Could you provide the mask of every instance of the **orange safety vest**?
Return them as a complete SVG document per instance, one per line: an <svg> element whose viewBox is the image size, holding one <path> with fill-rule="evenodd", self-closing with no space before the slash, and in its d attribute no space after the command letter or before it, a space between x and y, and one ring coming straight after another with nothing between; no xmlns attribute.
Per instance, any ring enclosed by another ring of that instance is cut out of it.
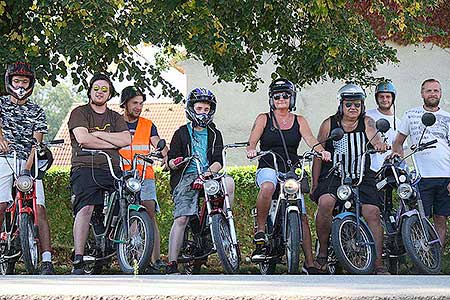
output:
<svg viewBox="0 0 450 300"><path fill-rule="evenodd" d="M133 157L135 153L144 155L149 154L150 150L150 139L151 131L153 123L149 120L141 117L139 117L137 127L133 137L131 145L120 149L119 152L123 159L121 159L122 163L122 169L127 170L131 169L131 164ZM154 171L152 166L147 163L145 179L155 179ZM137 165L137 169L142 177L143 171L143 167L144 163L142 160L138 160Z"/></svg>

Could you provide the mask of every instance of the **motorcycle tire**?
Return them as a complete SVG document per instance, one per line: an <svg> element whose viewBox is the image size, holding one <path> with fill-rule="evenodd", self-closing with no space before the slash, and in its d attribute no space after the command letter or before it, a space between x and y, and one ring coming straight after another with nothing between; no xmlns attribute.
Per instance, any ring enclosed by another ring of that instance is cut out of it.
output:
<svg viewBox="0 0 450 300"><path fill-rule="evenodd" d="M229 225L226 218L221 214L216 214L212 216L212 221L211 226L213 241L224 271L227 274L234 274L238 273L239 269L240 261L238 245L234 244L233 243L230 230L232 230Z"/></svg>
<svg viewBox="0 0 450 300"><path fill-rule="evenodd" d="M128 239L126 242L124 228L121 224L118 225L119 231L117 237L118 240L123 241L116 244L117 258L121 271L128 274L143 274L150 262L153 250L154 242L154 230L153 223L146 211L131 211L129 215L129 224L130 226L128 234Z"/></svg>
<svg viewBox="0 0 450 300"><path fill-rule="evenodd" d="M298 213L293 211L288 213L287 220L287 225L286 248L287 270L287 274L297 274L299 270L299 260L301 244L300 237L301 228L300 223L300 219Z"/></svg>
<svg viewBox="0 0 450 300"><path fill-rule="evenodd" d="M375 244L369 229L363 222L360 222L359 231L362 245L356 245L357 222L354 216L347 216L341 219L335 219L332 224L332 243L335 254L339 262L347 272L351 274L362 275L373 274L376 256Z"/></svg>
<svg viewBox="0 0 450 300"><path fill-rule="evenodd" d="M31 275L38 273L39 255L40 257L39 248L39 242L37 237L35 236L33 228L34 228L33 216L26 213L22 213L19 217L19 229L22 252L22 256L26 270Z"/></svg>
<svg viewBox="0 0 450 300"><path fill-rule="evenodd" d="M401 228L403 243L409 258L420 274L439 274L441 269L441 263L442 259L441 254L441 247L440 243L435 243L431 245L425 245L425 234L422 229L419 219L417 215L413 215L405 219ZM424 222L425 227L428 232L429 239L434 240L438 238L436 235L429 222Z"/></svg>

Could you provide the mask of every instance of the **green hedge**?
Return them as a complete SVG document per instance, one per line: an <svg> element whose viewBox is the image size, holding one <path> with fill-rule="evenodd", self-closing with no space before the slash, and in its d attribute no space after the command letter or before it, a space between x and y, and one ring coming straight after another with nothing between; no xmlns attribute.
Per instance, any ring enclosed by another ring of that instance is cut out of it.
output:
<svg viewBox="0 0 450 300"><path fill-rule="evenodd" d="M67 249L73 246L72 229L73 219L70 200L69 179L69 170L66 168L52 168L46 175L44 180L46 197L46 202L51 230L52 238L52 243L56 249L60 248ZM241 250L243 257L250 255L252 251L253 223L253 219L251 216L251 209L255 206L255 202L258 191L254 182L256 166L243 166L241 167L229 167L229 174L234 178L236 186L235 197L233 208L238 237L241 244ZM161 212L158 216L158 222L161 235L161 254L167 254L168 238L173 219L173 205L169 189L169 174L157 168L155 173L157 178L157 196L161 208ZM306 198L307 209L312 232L315 237L315 228L313 220L313 216L316 209L316 204ZM448 248L445 252L445 260L443 264L443 269L446 274L450 273Z"/></svg>

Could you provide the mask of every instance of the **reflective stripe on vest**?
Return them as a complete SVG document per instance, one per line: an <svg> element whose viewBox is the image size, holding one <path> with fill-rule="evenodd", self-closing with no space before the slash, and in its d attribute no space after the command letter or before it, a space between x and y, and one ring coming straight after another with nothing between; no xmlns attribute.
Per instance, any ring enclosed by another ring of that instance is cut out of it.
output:
<svg viewBox="0 0 450 300"><path fill-rule="evenodd" d="M131 145L123 148L119 150L120 155L124 158L122 161L123 169L128 171L131 167L130 164L135 153L136 154L148 154L150 150L150 140L151 130L153 125L151 121L147 119L139 117L137 127L133 137ZM151 165L147 164L145 175L145 179L155 179L153 168ZM139 160L137 167L141 176L143 172L143 162Z"/></svg>

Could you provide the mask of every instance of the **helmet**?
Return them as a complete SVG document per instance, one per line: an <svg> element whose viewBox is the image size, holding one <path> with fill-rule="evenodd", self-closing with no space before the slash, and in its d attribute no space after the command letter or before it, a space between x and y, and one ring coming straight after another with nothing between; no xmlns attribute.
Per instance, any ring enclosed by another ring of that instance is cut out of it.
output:
<svg viewBox="0 0 450 300"><path fill-rule="evenodd" d="M290 111L295 110L296 100L296 88L294 84L290 81L286 79L280 78L275 80L270 84L269 89L269 104L271 109L275 109L274 101L273 96L276 93L282 92L286 92L290 94L291 96L290 95L289 109Z"/></svg>
<svg viewBox="0 0 450 300"><path fill-rule="evenodd" d="M88 98L90 98L90 94L94 83L97 81L102 80L107 81L110 87L110 95L108 99L108 100L115 96L116 96L116 92L112 82L110 78L107 75L99 73L95 73L90 81L89 86L87 93Z"/></svg>
<svg viewBox="0 0 450 300"><path fill-rule="evenodd" d="M386 81L380 83L376 86L375 93L375 99L378 104L377 95L379 93L391 93L392 95L393 102L395 101L396 93L396 89L392 82L390 80L386 80Z"/></svg>
<svg viewBox="0 0 450 300"><path fill-rule="evenodd" d="M39 151L37 157L38 155L38 175L36 179L43 179L46 171L52 166L53 162L53 156L50 150L46 147L45 147ZM31 170L34 170L35 166L34 167L35 161Z"/></svg>
<svg viewBox="0 0 450 300"><path fill-rule="evenodd" d="M343 112L342 102L345 98L345 100L361 100L362 102L361 112L361 116L365 111L364 101L366 97L366 94L363 88L360 87L360 86L353 83L346 83L346 85L345 85L339 89L336 96L338 101L339 101L339 106L338 111L342 116Z"/></svg>
<svg viewBox="0 0 450 300"><path fill-rule="evenodd" d="M189 94L186 100L186 105L185 109L187 118L193 123L193 127L199 126L202 127L206 127L212 122L216 109L216 105L217 103L216 98L213 93L209 90L204 88L194 88ZM198 102L204 102L210 104L210 112L207 114L197 114L194 109L194 104Z"/></svg>
<svg viewBox="0 0 450 300"><path fill-rule="evenodd" d="M17 99L21 100L28 97L32 94L35 82L35 72L33 67L29 63L25 62L16 62L8 65L5 75L5 86L8 94L12 96ZM30 82L27 90L22 87L17 88L17 89L13 87L12 82L12 76L25 76L29 78Z"/></svg>
<svg viewBox="0 0 450 300"><path fill-rule="evenodd" d="M123 89L121 94L120 107L123 108L128 100L137 96L142 96L144 102L146 101L146 97L137 87L133 86L128 86Z"/></svg>

